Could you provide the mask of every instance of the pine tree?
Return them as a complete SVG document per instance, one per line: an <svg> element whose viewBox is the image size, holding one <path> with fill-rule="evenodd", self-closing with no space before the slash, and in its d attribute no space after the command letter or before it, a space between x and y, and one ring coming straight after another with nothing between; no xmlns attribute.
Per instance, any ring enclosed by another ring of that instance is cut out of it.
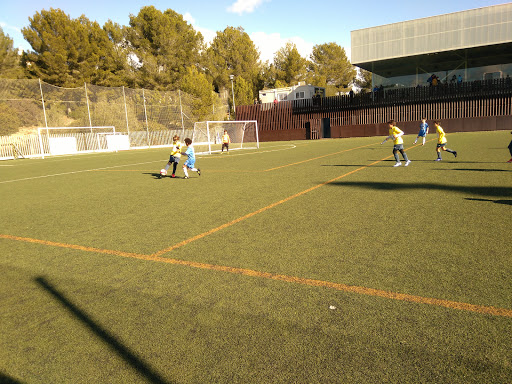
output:
<svg viewBox="0 0 512 384"><path fill-rule="evenodd" d="M243 100L252 100L255 96L255 87L258 82L259 64L259 53L249 36L242 28L227 27L224 31L219 31L207 51L207 55L206 66L208 75L212 78L213 85L217 91L224 89L231 89L231 84L230 75L234 75L234 84L238 83L243 84L238 79L243 78L245 86L235 93L235 103L241 105Z"/></svg>
<svg viewBox="0 0 512 384"><path fill-rule="evenodd" d="M310 68L313 74L313 80L315 85L322 86L327 88L327 95L333 95L338 92L348 90L349 85L355 81L357 73L355 69L350 63L346 55L344 48L333 42L313 46L311 57Z"/></svg>
<svg viewBox="0 0 512 384"><path fill-rule="evenodd" d="M130 27L127 32L127 39L133 50L139 64L137 70L137 82L139 86L152 89L169 89L176 88L180 79L186 72L189 66L198 66L200 62L200 52L203 46L203 38L201 34L196 32L183 18L183 16L170 9L162 13L153 6L142 7L137 16L130 16Z"/></svg>
<svg viewBox="0 0 512 384"><path fill-rule="evenodd" d="M10 35L5 35L1 27L0 28L0 78L8 78L13 79L26 77L23 69L21 66L20 57L17 51L17 49L13 49L13 40L8 36Z"/></svg>
<svg viewBox="0 0 512 384"><path fill-rule="evenodd" d="M48 11L44 10L35 14L33 18L29 18L30 26L22 30L25 39L30 43L33 50L24 55L23 60L30 74L52 84L65 87L74 87L81 86L86 82L94 84L108 84L108 80L113 69L111 61L113 45L106 32L101 28L97 22L91 22L83 15L77 19L72 19L61 10L52 8Z"/></svg>
<svg viewBox="0 0 512 384"><path fill-rule="evenodd" d="M276 70L276 87L283 86L297 85L301 81L305 81L307 76L307 60L301 56L295 44L289 41L284 47L277 51L274 57L274 63Z"/></svg>

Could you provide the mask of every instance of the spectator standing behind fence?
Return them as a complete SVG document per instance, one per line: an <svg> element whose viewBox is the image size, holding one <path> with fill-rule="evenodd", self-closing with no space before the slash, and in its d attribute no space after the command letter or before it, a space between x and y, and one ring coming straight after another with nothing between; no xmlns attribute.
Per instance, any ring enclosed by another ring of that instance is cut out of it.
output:
<svg viewBox="0 0 512 384"><path fill-rule="evenodd" d="M434 125L435 125L438 137L438 142L436 147L437 155L437 159L434 161L440 161L442 160L441 155L441 151L446 151L453 154L455 158L456 156L457 158L457 151L456 151L446 148L447 138L446 140L446 135L443 129L440 125L440 122L436 121L435 120Z"/></svg>
<svg viewBox="0 0 512 384"><path fill-rule="evenodd" d="M460 84L461 84L463 80L461 75L459 74L457 79L457 83Z"/></svg>

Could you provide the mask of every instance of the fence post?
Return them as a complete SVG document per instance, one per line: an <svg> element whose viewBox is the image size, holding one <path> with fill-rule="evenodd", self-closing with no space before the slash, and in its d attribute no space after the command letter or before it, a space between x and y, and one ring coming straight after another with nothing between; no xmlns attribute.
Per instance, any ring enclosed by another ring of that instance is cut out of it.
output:
<svg viewBox="0 0 512 384"><path fill-rule="evenodd" d="M124 104L125 110L125 114L127 130L128 137L130 137L129 125L127 109L126 98L125 94L125 90L124 86L122 86L123 94Z"/></svg>
<svg viewBox="0 0 512 384"><path fill-rule="evenodd" d="M146 124L147 136L147 140L148 146L149 148L151 144L150 143L149 129L147 113L146 105L146 101L145 96L144 89L142 89L143 93L143 100L145 116Z"/></svg>
<svg viewBox="0 0 512 384"><path fill-rule="evenodd" d="M89 121L91 129L90 128L91 134L93 134L92 125L92 121L90 111L89 101L88 96L86 82L84 82L84 85L86 100L88 112ZM97 140L98 150L102 149L101 148L99 137L99 135L96 135Z"/></svg>
<svg viewBox="0 0 512 384"><path fill-rule="evenodd" d="M182 137L184 134L184 128L183 111L181 99L181 91L179 90L178 89L179 93L180 109L181 120L182 124Z"/></svg>
<svg viewBox="0 0 512 384"><path fill-rule="evenodd" d="M41 95L43 110L44 117L45 123L45 127L48 128L47 119L47 115L46 115L44 99L43 93L42 86L40 78L39 79L40 91Z"/></svg>
<svg viewBox="0 0 512 384"><path fill-rule="evenodd" d="M48 128L47 117L45 108L44 97L42 88L42 84L40 78L39 79L40 91L41 95L43 110L44 118L45 122L45 126L47 129L47 137L48 135ZM44 149L41 136L39 129L38 128L39 140L39 141L41 153L42 158L44 159Z"/></svg>

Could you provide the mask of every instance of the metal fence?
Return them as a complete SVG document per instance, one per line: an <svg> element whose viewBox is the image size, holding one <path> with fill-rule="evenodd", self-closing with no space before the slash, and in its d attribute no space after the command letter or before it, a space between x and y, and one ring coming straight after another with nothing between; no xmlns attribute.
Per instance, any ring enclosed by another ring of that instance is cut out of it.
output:
<svg viewBox="0 0 512 384"><path fill-rule="evenodd" d="M37 156L36 143L39 139L36 133L38 127L76 127L115 126L116 132L129 135L131 146L138 147L168 144L172 142L172 136L178 132L193 130L194 122L207 119L214 120L224 119L228 104L219 98L211 105L211 114L207 116L198 116L196 112L198 107L202 107L200 99L181 91L160 91L119 87L105 87L86 84L78 88L64 88L45 83L37 79L0 79L0 159L13 158L19 156Z"/></svg>

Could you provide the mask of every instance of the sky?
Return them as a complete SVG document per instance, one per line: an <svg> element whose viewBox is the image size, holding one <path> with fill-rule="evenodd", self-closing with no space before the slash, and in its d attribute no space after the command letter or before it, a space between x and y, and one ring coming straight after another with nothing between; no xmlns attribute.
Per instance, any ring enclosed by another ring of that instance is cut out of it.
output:
<svg viewBox="0 0 512 384"><path fill-rule="evenodd" d="M180 14L193 26L195 30L201 32L207 44L215 37L217 31L222 31L227 27L242 27L248 34L260 52L260 59L272 61L274 54L288 42L294 43L302 56L308 59L314 45L333 42L344 48L350 60L351 31L371 27L505 3L508 1L476 0L432 0L426 1L382 0L350 1L336 0L310 1L298 0L178 0L156 0L149 2L134 0L125 0L121 2L110 0L93 0L83 1L61 0L56 1L38 0L9 1L5 0L0 3L0 27L13 41L13 47L30 50L30 46L21 33L21 29L30 25L29 19L38 12L52 8L60 9L73 19L83 15L103 26L109 19L119 24L128 26L130 15L137 15L142 7L152 5L162 11L171 9Z"/></svg>

